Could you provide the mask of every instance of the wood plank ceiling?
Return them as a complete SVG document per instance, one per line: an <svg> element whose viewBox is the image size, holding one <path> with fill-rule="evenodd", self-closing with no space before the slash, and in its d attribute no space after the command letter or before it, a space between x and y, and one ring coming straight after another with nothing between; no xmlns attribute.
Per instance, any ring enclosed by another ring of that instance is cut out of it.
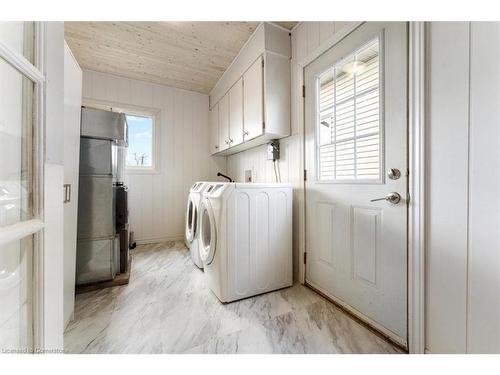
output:
<svg viewBox="0 0 500 375"><path fill-rule="evenodd" d="M65 39L82 68L171 86L207 94L213 87L259 24L258 22L65 22ZM291 29L296 23L293 22L276 22L283 27Z"/></svg>

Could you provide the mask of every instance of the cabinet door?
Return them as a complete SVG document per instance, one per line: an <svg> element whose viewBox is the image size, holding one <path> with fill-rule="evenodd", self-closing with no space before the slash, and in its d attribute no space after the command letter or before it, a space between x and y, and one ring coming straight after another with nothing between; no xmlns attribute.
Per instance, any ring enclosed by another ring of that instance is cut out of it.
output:
<svg viewBox="0 0 500 375"><path fill-rule="evenodd" d="M209 139L210 145L210 153L213 154L219 151L219 134L218 103L209 111L209 123L210 141Z"/></svg>
<svg viewBox="0 0 500 375"><path fill-rule="evenodd" d="M229 146L229 95L227 92L226 95L220 100L218 104L219 110L219 150L221 151L227 149Z"/></svg>
<svg viewBox="0 0 500 375"><path fill-rule="evenodd" d="M263 98L263 60L260 56L245 73L243 77L244 121L244 141L246 141L262 134L263 132L264 117Z"/></svg>
<svg viewBox="0 0 500 375"><path fill-rule="evenodd" d="M234 146L239 144L243 142L243 80L241 77L229 91L229 136L230 146Z"/></svg>
<svg viewBox="0 0 500 375"><path fill-rule="evenodd" d="M80 155L80 127L82 96L82 71L73 56L67 45L65 43L64 54L64 126L63 130L64 138L64 183L66 187L64 191L67 195L65 199L63 215L64 266L63 278L64 282L63 291L63 302L64 322L68 323L71 319L74 309L77 230L78 204L78 190Z"/></svg>

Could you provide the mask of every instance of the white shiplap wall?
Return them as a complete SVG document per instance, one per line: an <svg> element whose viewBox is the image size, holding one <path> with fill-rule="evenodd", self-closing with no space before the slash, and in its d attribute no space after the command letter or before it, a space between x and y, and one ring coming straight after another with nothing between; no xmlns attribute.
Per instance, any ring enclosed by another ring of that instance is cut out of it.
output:
<svg viewBox="0 0 500 375"><path fill-rule="evenodd" d="M500 353L500 112L498 104L500 100L500 22L433 22L428 27L429 80L428 89L426 225L426 349L432 353Z"/></svg>
<svg viewBox="0 0 500 375"><path fill-rule="evenodd" d="M303 160L302 138L300 132L303 115L302 81L303 73L303 67L329 48L358 23L355 22L302 22L292 31L291 88L291 136L280 141L281 151L281 157L279 162L282 182L288 182L292 183L294 190L293 220L294 274L295 279L299 279L299 247L303 240L303 225L299 213L303 205L303 179L302 166ZM275 182L273 167L272 161L266 160L266 144L240 153L229 156L227 162L228 172L236 181L244 181L245 170L252 170L253 182Z"/></svg>
<svg viewBox="0 0 500 375"><path fill-rule="evenodd" d="M193 92L92 71L83 71L83 101L100 101L125 107L149 109L159 111L157 127L159 139L159 172L152 174L126 174L129 192L130 227L135 233L136 241L143 242L183 238L186 201L190 186L197 180L215 180L217 171L226 171L226 159L210 157L208 137L208 95Z"/></svg>

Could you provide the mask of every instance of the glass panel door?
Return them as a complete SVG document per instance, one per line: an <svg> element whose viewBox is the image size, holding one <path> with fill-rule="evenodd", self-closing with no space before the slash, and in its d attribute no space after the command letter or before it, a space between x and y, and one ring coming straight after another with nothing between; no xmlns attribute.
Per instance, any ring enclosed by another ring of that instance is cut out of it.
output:
<svg viewBox="0 0 500 375"><path fill-rule="evenodd" d="M23 75L4 60L0 58L0 196L0 227L13 224L33 218L32 185L32 163L31 159L33 118L33 111L32 107L33 99L34 83Z"/></svg>
<svg viewBox="0 0 500 375"><path fill-rule="evenodd" d="M7 46L11 50L23 56L32 64L34 63L34 22L9 21L11 22L0 22L0 42Z"/></svg>
<svg viewBox="0 0 500 375"><path fill-rule="evenodd" d="M34 347L34 305L34 268L33 261L37 235L43 225L36 204L39 200L34 177L39 170L35 150L38 146L34 135L39 132L35 105L39 86L42 82L34 81L20 72L37 68L33 66L34 54L34 22L0 22L0 43L2 47L0 54L0 353L31 353Z"/></svg>

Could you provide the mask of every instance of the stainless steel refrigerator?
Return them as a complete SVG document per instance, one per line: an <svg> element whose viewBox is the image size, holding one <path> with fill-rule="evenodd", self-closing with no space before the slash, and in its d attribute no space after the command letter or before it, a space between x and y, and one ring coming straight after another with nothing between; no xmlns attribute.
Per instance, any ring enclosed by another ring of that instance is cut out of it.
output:
<svg viewBox="0 0 500 375"><path fill-rule="evenodd" d="M77 286L102 281L111 280L119 273L124 271L128 265L128 240L128 211L123 212L123 207L128 205L122 201L126 198L126 189L123 179L123 174L128 136L127 122L124 114L88 108L82 108L82 113L80 147L80 171L79 182L76 280ZM126 264L120 249L126 245ZM120 209L120 217L117 223L117 202ZM120 236L123 240L120 247Z"/></svg>

